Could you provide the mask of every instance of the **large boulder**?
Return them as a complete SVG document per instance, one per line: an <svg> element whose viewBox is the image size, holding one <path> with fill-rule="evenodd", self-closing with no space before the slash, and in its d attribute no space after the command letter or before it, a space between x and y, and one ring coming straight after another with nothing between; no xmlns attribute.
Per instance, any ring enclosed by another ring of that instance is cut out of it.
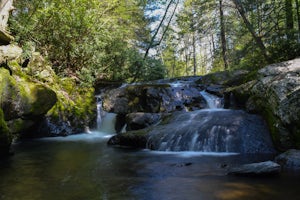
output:
<svg viewBox="0 0 300 200"><path fill-rule="evenodd" d="M164 83L156 83L154 84L148 84L126 85L126 86L111 90L103 95L103 107L105 111L112 112L120 114L125 114L137 112L154 113L166 112L170 112L178 110L194 110L206 107L206 103L200 93L201 88L196 87L192 87L188 85L175 85Z"/></svg>
<svg viewBox="0 0 300 200"><path fill-rule="evenodd" d="M218 152L256 153L275 153L267 127L261 117L254 115L250 115L243 111L213 110L198 110L200 111L186 112L176 112L164 119L159 125L136 131L132 131L114 136L109 142L109 144L142 148L148 148L153 150L166 151L195 151Z"/></svg>
<svg viewBox="0 0 300 200"><path fill-rule="evenodd" d="M48 112L56 102L57 98L55 92L39 83L35 83L18 76L11 76L8 70L0 67L0 99L1 104L0 106L3 111L4 115L4 119L6 120L9 127L14 134L22 130L23 131L33 125L33 121L37 121Z"/></svg>
<svg viewBox="0 0 300 200"><path fill-rule="evenodd" d="M270 65L258 71L258 79L247 83L235 88L231 88L230 91L234 94L238 101L245 104L246 108L249 112L258 113L262 114L267 121L268 125L277 148L281 150L284 150L292 148L300 148L300 75L299 77L300 69L300 58L281 63Z"/></svg>

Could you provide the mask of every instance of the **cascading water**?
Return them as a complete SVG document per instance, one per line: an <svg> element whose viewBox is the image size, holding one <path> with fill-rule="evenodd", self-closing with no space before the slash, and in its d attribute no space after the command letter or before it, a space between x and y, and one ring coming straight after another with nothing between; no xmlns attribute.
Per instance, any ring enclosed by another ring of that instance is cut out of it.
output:
<svg viewBox="0 0 300 200"><path fill-rule="evenodd" d="M268 129L261 117L256 115L252 115L240 110L230 110L222 109L222 99L203 91L201 94L207 102L209 109L206 109L189 112L173 113L167 124L159 126L154 129L149 133L148 144L147 143L149 149L163 151L190 151L213 152L224 152L247 153L274 153L274 151Z"/></svg>
<svg viewBox="0 0 300 200"><path fill-rule="evenodd" d="M223 103L223 99L214 95L211 94L205 91L201 91L200 93L201 95L206 101L209 109L215 109L222 108L224 107Z"/></svg>
<svg viewBox="0 0 300 200"><path fill-rule="evenodd" d="M96 97L97 107L97 122L96 120L97 125L97 129L98 131L101 127L102 117L102 100L100 96L101 95L97 95Z"/></svg>

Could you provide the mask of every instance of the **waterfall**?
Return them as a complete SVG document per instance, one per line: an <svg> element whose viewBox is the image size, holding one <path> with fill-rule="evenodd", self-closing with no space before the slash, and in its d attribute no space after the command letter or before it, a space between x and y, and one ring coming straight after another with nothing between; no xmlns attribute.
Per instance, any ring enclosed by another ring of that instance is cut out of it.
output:
<svg viewBox="0 0 300 200"><path fill-rule="evenodd" d="M209 109L205 109L189 112L183 112L173 113L169 119L167 124L163 124L155 127L149 134L147 142L147 146L149 149L161 151L189 151L212 152L243 153L274 153L274 150L268 129L263 119L259 116L249 114L241 110L237 110L223 109L223 99L204 91L200 92L200 93L207 102Z"/></svg>
<svg viewBox="0 0 300 200"><path fill-rule="evenodd" d="M222 108L224 107L223 103L223 99L215 95L213 95L203 90L203 91L199 92L206 101L209 109L215 109Z"/></svg>
<svg viewBox="0 0 300 200"><path fill-rule="evenodd" d="M96 97L97 107L97 122L96 120L97 125L97 129L98 131L101 127L102 119L102 115L101 117L102 113L102 100L100 96L101 95L97 95Z"/></svg>

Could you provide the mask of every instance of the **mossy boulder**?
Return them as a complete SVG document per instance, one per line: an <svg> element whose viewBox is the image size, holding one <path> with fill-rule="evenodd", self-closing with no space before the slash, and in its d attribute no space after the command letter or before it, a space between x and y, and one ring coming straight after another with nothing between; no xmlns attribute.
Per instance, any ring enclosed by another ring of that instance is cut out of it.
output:
<svg viewBox="0 0 300 200"><path fill-rule="evenodd" d="M262 114L266 120L270 129L274 143L279 150L286 150L292 148L300 148L300 75L300 58L281 63L273 64L259 70L257 75L258 79L244 84L240 86L228 89L227 92L233 93L237 101L244 105L246 110L249 112Z"/></svg>
<svg viewBox="0 0 300 200"><path fill-rule="evenodd" d="M56 90L58 101L46 115L46 117L37 129L36 133L40 136L57 136L62 135L62 136L84 132L89 127L93 126L96 119L96 103L93 88L82 88L75 86L73 87L65 86L66 88L62 84L60 88ZM72 91L66 89L69 87Z"/></svg>
<svg viewBox="0 0 300 200"><path fill-rule="evenodd" d="M237 70L233 71L225 71L213 73L209 74L204 76L196 82L197 84L212 85L234 86L238 86L248 81L246 80L252 79L252 75L249 71L245 70Z"/></svg>
<svg viewBox="0 0 300 200"><path fill-rule="evenodd" d="M9 152L10 145L12 141L12 136L8 128L5 120L4 119L4 115L2 110L0 107L0 156L7 155Z"/></svg>
<svg viewBox="0 0 300 200"><path fill-rule="evenodd" d="M1 108L3 111L5 120L9 122L8 125L12 127L12 133L18 133L14 131L28 129L32 123L26 123L26 120L29 120L30 122L35 121L46 114L52 107L56 102L56 93L52 90L42 84L33 82L29 80L25 77L13 76L10 75L9 71L3 68L0 68L0 92ZM21 119L22 123L19 123Z"/></svg>

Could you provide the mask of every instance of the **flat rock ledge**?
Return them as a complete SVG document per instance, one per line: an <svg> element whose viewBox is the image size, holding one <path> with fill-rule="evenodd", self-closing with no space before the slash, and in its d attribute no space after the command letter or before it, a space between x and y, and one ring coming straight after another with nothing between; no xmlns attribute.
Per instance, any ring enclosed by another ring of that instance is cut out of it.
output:
<svg viewBox="0 0 300 200"><path fill-rule="evenodd" d="M281 166L278 164L272 161L268 161L264 162L247 164L236 167L230 168L228 171L228 175L245 176L267 176L278 175L281 171Z"/></svg>

